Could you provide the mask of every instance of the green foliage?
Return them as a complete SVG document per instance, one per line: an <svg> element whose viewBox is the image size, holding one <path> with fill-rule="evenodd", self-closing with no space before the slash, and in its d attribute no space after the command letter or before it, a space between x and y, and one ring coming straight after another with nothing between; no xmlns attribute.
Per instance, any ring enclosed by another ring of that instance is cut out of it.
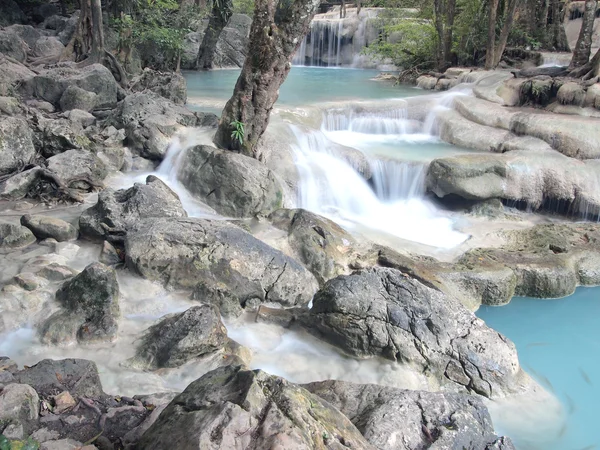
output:
<svg viewBox="0 0 600 450"><path fill-rule="evenodd" d="M231 122L230 125L234 128L231 134L231 138L235 141L236 141L241 145L243 145L245 134L244 123L236 120Z"/></svg>
<svg viewBox="0 0 600 450"><path fill-rule="evenodd" d="M0 434L0 450L39 450L40 444L36 441L31 438L24 440L14 440L12 441L8 439L3 435Z"/></svg>
<svg viewBox="0 0 600 450"><path fill-rule="evenodd" d="M252 16L254 11L254 1L252 0L233 0L233 12L235 13L248 14L246 15Z"/></svg>

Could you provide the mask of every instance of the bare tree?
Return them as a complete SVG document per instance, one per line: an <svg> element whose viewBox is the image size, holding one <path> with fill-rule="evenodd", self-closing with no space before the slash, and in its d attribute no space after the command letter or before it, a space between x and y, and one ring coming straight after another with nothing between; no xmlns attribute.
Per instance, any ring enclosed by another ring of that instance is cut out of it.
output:
<svg viewBox="0 0 600 450"><path fill-rule="evenodd" d="M208 70L213 68L214 57L219 37L227 24L233 13L233 4L232 0L212 0L212 6L210 18L201 44L199 50L196 67L200 69Z"/></svg>
<svg viewBox="0 0 600 450"><path fill-rule="evenodd" d="M456 0L434 0L434 24L437 35L437 63L439 71L448 68L451 64L451 55L453 39L453 30L456 6Z"/></svg>
<svg viewBox="0 0 600 450"><path fill-rule="evenodd" d="M515 15L519 0L508 0L505 4L505 16L503 25L498 42L495 45L493 59L493 68L497 67L501 60L507 44L509 35L513 25Z"/></svg>
<svg viewBox="0 0 600 450"><path fill-rule="evenodd" d="M309 28L310 23L318 9L320 0L256 0L253 21L251 26L248 53L235 87L233 95L224 108L214 140L216 145L225 149L236 150L258 159L257 144L267 127L270 114L279 94L279 88L286 78L291 68L291 60ZM233 132L241 130L239 124L243 124L243 136Z"/></svg>
<svg viewBox="0 0 600 450"><path fill-rule="evenodd" d="M598 0L587 0L585 3L585 7L580 31L576 46L569 66L571 70L584 65L589 61L591 52L593 29Z"/></svg>

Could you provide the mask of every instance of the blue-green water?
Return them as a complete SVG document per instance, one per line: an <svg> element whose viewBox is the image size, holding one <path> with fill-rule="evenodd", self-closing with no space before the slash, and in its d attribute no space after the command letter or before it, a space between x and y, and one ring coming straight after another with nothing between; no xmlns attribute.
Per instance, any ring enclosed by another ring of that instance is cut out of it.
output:
<svg viewBox="0 0 600 450"><path fill-rule="evenodd" d="M509 305L498 307L482 306L477 314L490 326L511 339L516 345L522 367L541 384L560 399L567 415L567 425L546 436L539 436L539 442L528 442L520 438L518 432L512 432L512 437L518 449L563 450L590 450L600 448L600 429L597 415L600 411L600 288L579 288L574 295L561 299L546 300L527 298L514 298ZM511 429L499 429L504 433L511 435Z"/></svg>

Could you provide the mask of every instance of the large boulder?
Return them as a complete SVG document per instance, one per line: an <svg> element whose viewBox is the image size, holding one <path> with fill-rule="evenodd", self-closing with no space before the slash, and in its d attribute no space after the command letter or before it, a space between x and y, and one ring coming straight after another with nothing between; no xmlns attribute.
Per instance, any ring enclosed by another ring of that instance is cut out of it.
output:
<svg viewBox="0 0 600 450"><path fill-rule="evenodd" d="M7 200L18 200L24 198L29 192L31 188L35 186L38 181L41 170L42 169L37 166L16 174L13 176L0 183L0 198Z"/></svg>
<svg viewBox="0 0 600 450"><path fill-rule="evenodd" d="M488 449L495 444L501 445L497 449L514 450L513 446L507 438L500 438L495 434L491 418L481 399L470 395L438 392L414 391L376 385L366 385L331 380L303 385L305 389L319 396L338 409L357 427L369 443L381 450L406 450L426 448L444 450L477 450Z"/></svg>
<svg viewBox="0 0 600 450"><path fill-rule="evenodd" d="M75 109L86 111L91 111L95 108L97 101L97 94L86 90L74 85L70 85L65 90L60 97L59 104L62 111L67 111Z"/></svg>
<svg viewBox="0 0 600 450"><path fill-rule="evenodd" d="M53 217L40 215L31 215L27 214L21 217L21 224L30 229L37 238L41 240L51 238L59 242L77 239L78 232L75 227L69 223L61 219Z"/></svg>
<svg viewBox="0 0 600 450"><path fill-rule="evenodd" d="M225 449L241 448L306 450L351 448L357 450L374 448L362 436L350 421L336 409L310 392L279 377L273 376L261 371L251 371L238 367L227 366L210 372L192 383L170 403L157 420L142 437L137 448L144 450L171 448L188 449L198 448Z"/></svg>
<svg viewBox="0 0 600 450"><path fill-rule="evenodd" d="M61 98L68 87L74 85L86 91L97 94L95 108L103 109L116 107L117 101L118 84L109 69L100 64L93 64L80 69L69 66L63 66L47 70L23 81L20 91L25 97L36 97L58 106Z"/></svg>
<svg viewBox="0 0 600 450"><path fill-rule="evenodd" d="M341 276L329 281L315 296L310 314L301 319L308 329L351 355L361 357L380 356L410 365L420 371L428 373L441 383L454 383L462 388L489 397L499 397L517 389L517 382L522 374L514 344L487 326L455 299L395 269L383 268L360 270L349 276Z"/></svg>
<svg viewBox="0 0 600 450"><path fill-rule="evenodd" d="M103 186L102 182L108 174L106 164L93 153L88 151L73 150L69 150L51 157L47 161L47 167L52 172L68 187L84 190L90 190Z"/></svg>
<svg viewBox="0 0 600 450"><path fill-rule="evenodd" d="M13 423L14 424L23 426L27 431L31 431L30 426L38 419L39 411L39 397L35 390L30 386L26 384L18 384L15 383L6 385L0 392L0 427Z"/></svg>
<svg viewBox="0 0 600 450"><path fill-rule="evenodd" d="M0 30L0 52L13 59L21 63L25 62L27 58L28 46L18 35L10 30L3 29L5 30Z"/></svg>
<svg viewBox="0 0 600 450"><path fill-rule="evenodd" d="M176 288L193 288L201 282L216 284L229 291L234 298L239 294L239 286L257 286L255 301L277 302L285 306L307 305L318 286L314 277L297 262L259 240L235 225L223 221L198 219L154 218L141 221L133 230L127 233L125 244L127 266L146 278L159 281L168 286Z"/></svg>
<svg viewBox="0 0 600 450"><path fill-rule="evenodd" d="M219 150L213 147L205 146L197 146L186 150L181 162L178 177L184 186L194 195L198 197L223 215L234 217L247 217L259 214L267 214L282 207L283 199L283 191L273 172L257 160L235 152Z"/></svg>
<svg viewBox="0 0 600 450"><path fill-rule="evenodd" d="M8 25L15 24L24 23L27 19L25 15L20 8L18 3L14 0L3 0L0 4L0 26L3 27Z"/></svg>
<svg viewBox="0 0 600 450"><path fill-rule="evenodd" d="M153 217L186 217L187 215L176 193L171 190L168 186L159 179L153 176L147 176L146 184L136 183L131 188L118 190L106 189L100 192L96 205L84 211L80 217L79 225L82 234L93 239L107 239L121 241L126 232L141 220Z"/></svg>
<svg viewBox="0 0 600 450"><path fill-rule="evenodd" d="M30 163L35 156L35 148L33 144L33 135L27 123L24 119L16 117L8 117L0 116L0 174L6 174Z"/></svg>
<svg viewBox="0 0 600 450"><path fill-rule="evenodd" d="M100 263L93 263L88 266L78 275L63 284L56 294L56 299L63 309L54 314L42 325L40 334L43 342L55 344L69 344L76 341L87 342L110 340L116 338L120 313L119 302L119 288L115 270Z"/></svg>
<svg viewBox="0 0 600 450"><path fill-rule="evenodd" d="M139 342L133 362L135 366L147 369L154 369L166 367L177 367L193 359L212 354L222 349L228 342L227 331L220 318L219 310L213 305L202 305L193 307L182 313L171 314L165 317L158 323L149 328Z"/></svg>
<svg viewBox="0 0 600 450"><path fill-rule="evenodd" d="M47 119L42 117L38 117L37 124L38 134L37 132L38 141L36 146L40 149L42 156L49 158L53 156L69 150L87 150L91 146L91 142L85 135L82 125L65 118L59 118Z"/></svg>
<svg viewBox="0 0 600 450"><path fill-rule="evenodd" d="M36 74L24 65L10 60L4 56L4 54L0 53L0 95L7 96L14 96L17 92L16 86L23 80L32 78Z"/></svg>
<svg viewBox="0 0 600 450"><path fill-rule="evenodd" d="M43 36L38 39L32 49L35 56L40 57L48 58L49 57L57 57L61 55L65 48L65 47L59 39L53 36Z"/></svg>
<svg viewBox="0 0 600 450"><path fill-rule="evenodd" d="M10 223L0 223L0 250L8 251L28 246L37 240L31 231L25 227Z"/></svg>
<svg viewBox="0 0 600 450"><path fill-rule="evenodd" d="M115 118L117 125L126 130L127 143L142 156L151 159L160 160L164 158L171 138L177 130L183 127L195 126L197 122L197 117L184 107L171 102L151 91L133 93L124 99L116 113Z"/></svg>
<svg viewBox="0 0 600 450"><path fill-rule="evenodd" d="M155 71L147 67L139 77L132 81L131 91L136 92L142 92L148 90L153 92L169 100L178 105L185 105L187 98L187 86L186 81L181 73L171 72L161 72Z"/></svg>

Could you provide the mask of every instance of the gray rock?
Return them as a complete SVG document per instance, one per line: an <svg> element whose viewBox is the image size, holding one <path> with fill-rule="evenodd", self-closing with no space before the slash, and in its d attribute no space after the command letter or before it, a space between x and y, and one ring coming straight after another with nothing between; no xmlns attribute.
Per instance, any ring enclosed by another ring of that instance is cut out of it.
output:
<svg viewBox="0 0 600 450"><path fill-rule="evenodd" d="M25 15L21 10L18 3L13 0L4 0L0 5L0 26L6 26L12 24L25 22L27 19Z"/></svg>
<svg viewBox="0 0 600 450"><path fill-rule="evenodd" d="M66 46L71 41L72 37L75 32L79 22L79 11L76 11L72 16L63 21L61 25L57 28L59 40ZM52 16L46 19L51 20Z"/></svg>
<svg viewBox="0 0 600 450"><path fill-rule="evenodd" d="M67 439L54 440L50 440L46 441L40 445L40 450L79 450L83 448L83 444L81 442L71 439L67 438Z"/></svg>
<svg viewBox="0 0 600 450"><path fill-rule="evenodd" d="M56 313L46 320L40 330L41 338L43 342L55 344L68 344L76 341L87 342L110 340L116 337L120 313L119 302L119 288L115 270L100 263L92 263L79 274L63 284L56 294L56 299L64 309Z"/></svg>
<svg viewBox="0 0 600 450"><path fill-rule="evenodd" d="M8 56L21 63L26 61L27 57L28 45L14 32L4 29L6 30L0 30L0 52Z"/></svg>
<svg viewBox="0 0 600 450"><path fill-rule="evenodd" d="M219 310L210 304L193 307L182 313L173 314L166 316L158 323L147 329L138 346L134 360L134 364L145 369L155 369L165 367L177 367L193 359L205 356L222 349L228 342L227 331L220 319Z"/></svg>
<svg viewBox="0 0 600 450"><path fill-rule="evenodd" d="M121 241L127 231L141 220L153 217L187 217L186 213L182 206L178 196L164 183L159 179L153 176L148 176L145 184L135 183L133 187L115 191L111 189L103 190L99 195L97 204L83 212L80 218L79 225L82 234L93 239L114 238Z"/></svg>
<svg viewBox="0 0 600 450"><path fill-rule="evenodd" d="M37 238L41 240L48 238L52 238L59 242L67 241L76 239L78 234L76 228L64 220L52 217L40 215L30 215L28 214L21 217L21 224L30 229Z"/></svg>
<svg viewBox="0 0 600 450"><path fill-rule="evenodd" d="M30 230L22 226L10 223L0 223L0 250L11 250L25 247L35 242L36 238Z"/></svg>
<svg viewBox="0 0 600 450"><path fill-rule="evenodd" d="M57 360L45 359L30 367L26 368L14 374L19 383L27 384L31 386L43 397L49 397L63 391L67 391L75 398L82 396L90 398L95 398L102 397L104 394L96 365L93 361L78 359L69 359Z"/></svg>
<svg viewBox="0 0 600 450"><path fill-rule="evenodd" d="M558 102L564 105L568 105L583 106L585 100L586 94L586 90L583 86L578 83L571 82L567 82L562 85L558 90L557 94L557 98Z"/></svg>
<svg viewBox="0 0 600 450"><path fill-rule="evenodd" d="M72 122L84 128L94 125L96 123L96 119L93 115L86 111L78 109L72 109L63 115Z"/></svg>
<svg viewBox="0 0 600 450"><path fill-rule="evenodd" d="M38 109L39 110L50 114L55 112L56 108L50 103L45 101L39 100L28 100L27 102L26 100L26 105L30 108Z"/></svg>
<svg viewBox="0 0 600 450"><path fill-rule="evenodd" d="M510 392L516 388L516 382L522 374L514 344L493 330L489 328L456 300L394 269L374 268L355 272L349 276L341 276L329 281L315 296L310 314L303 319L304 326L353 356L366 357L376 355L411 365L419 370L428 372L440 381L455 383L467 389L487 397L497 397Z"/></svg>
<svg viewBox="0 0 600 450"><path fill-rule="evenodd" d="M19 384L13 383L4 387L0 393L0 423L5 422L14 422L18 424L24 425L28 432L32 424L38 419L39 413L39 400L38 393L30 386L26 384Z"/></svg>
<svg viewBox="0 0 600 450"><path fill-rule="evenodd" d="M7 174L31 162L35 155L35 149L33 143L33 135L27 123L24 119L16 117L4 117L0 116L0 174Z"/></svg>
<svg viewBox="0 0 600 450"><path fill-rule="evenodd" d="M109 241L104 241L103 245L99 259L100 262L109 266L120 264L122 261L117 251L113 245Z"/></svg>
<svg viewBox="0 0 600 450"><path fill-rule="evenodd" d="M67 111L75 109L82 110L88 112L93 110L96 106L98 94L85 90L75 85L70 85L65 89L60 98L59 104L62 111Z"/></svg>
<svg viewBox="0 0 600 450"><path fill-rule="evenodd" d="M20 109L19 100L13 97L0 97L0 113L7 114L5 115L11 116L16 115Z"/></svg>
<svg viewBox="0 0 600 450"><path fill-rule="evenodd" d="M0 54L0 95L14 97L17 92L17 87L23 79L29 79L36 74L22 64L17 64L8 60L1 52Z"/></svg>
<svg viewBox="0 0 600 450"><path fill-rule="evenodd" d="M135 230L128 232L125 242L127 266L148 279L161 281L165 285L177 288L192 288L202 281L209 280L214 283L220 283L226 288L233 288L236 295L236 285L227 284L233 278L239 281L245 279L248 284L259 285L262 290L261 300L280 303L285 306L305 305L309 302L316 289L317 283L313 276L297 262L255 238L240 228L227 222L196 219L159 218L141 221Z"/></svg>
<svg viewBox="0 0 600 450"><path fill-rule="evenodd" d="M47 57L60 56L65 49L65 47L59 39L53 36L43 36L38 39L33 47L33 51L35 56L40 57Z"/></svg>
<svg viewBox="0 0 600 450"><path fill-rule="evenodd" d="M133 80L130 89L134 92L142 92L148 90L153 92L169 100L178 105L184 105L187 101L187 86L186 81L181 73L171 72L161 72L146 68L139 77Z"/></svg>
<svg viewBox="0 0 600 450"><path fill-rule="evenodd" d="M282 207L283 201L283 191L273 172L260 162L255 159L233 152L220 150L207 146L196 146L186 151L180 166L178 177L184 186L194 195L198 197L223 215L235 217L247 217L259 214L265 215Z"/></svg>
<svg viewBox="0 0 600 450"><path fill-rule="evenodd" d="M381 450L406 450L426 448L440 450L477 450L486 449L498 439L494 432L492 421L487 409L479 398L463 394L404 390L391 387L375 385L366 385L331 380L302 385L309 391L325 400L343 413L358 429L369 443ZM515 449L512 445L503 448Z"/></svg>
<svg viewBox="0 0 600 450"><path fill-rule="evenodd" d="M36 43L40 38L44 36L44 32L37 28L30 25L15 24L5 27L5 31L16 34L17 36L25 42L30 49L33 49Z"/></svg>
<svg viewBox="0 0 600 450"><path fill-rule="evenodd" d="M47 160L48 168L51 171L68 187L84 190L89 190L103 186L102 182L108 173L106 166L97 156L87 151L69 150L51 157Z"/></svg>
<svg viewBox="0 0 600 450"><path fill-rule="evenodd" d="M12 423L7 426L3 429L2 435L6 438L10 440L22 440L24 437L24 432L23 425L19 423Z"/></svg>
<svg viewBox="0 0 600 450"><path fill-rule="evenodd" d="M198 448L224 449L241 448L284 448L290 450L328 448L374 449L361 435L348 419L328 403L298 386L261 371L250 371L237 367L228 366L208 373L188 386L185 391L175 398L143 436L137 447L142 450L173 448L187 449Z"/></svg>
<svg viewBox="0 0 600 450"><path fill-rule="evenodd" d="M24 198L32 188L38 181L41 170L38 166L19 173L0 183L0 198L8 200L18 200Z"/></svg>
<svg viewBox="0 0 600 450"><path fill-rule="evenodd" d="M125 128L129 145L142 156L150 159L163 160L172 136L182 127L195 126L198 119L193 113L182 106L177 105L150 91L131 94L127 96L120 105L114 116L119 128Z"/></svg>
<svg viewBox="0 0 600 450"><path fill-rule="evenodd" d="M90 140L85 136L83 128L80 124L64 118L60 118L50 119L40 118L37 125L41 132L39 136L40 140L41 153L44 157L49 158L53 156L64 152L68 150L87 150L91 145Z"/></svg>

